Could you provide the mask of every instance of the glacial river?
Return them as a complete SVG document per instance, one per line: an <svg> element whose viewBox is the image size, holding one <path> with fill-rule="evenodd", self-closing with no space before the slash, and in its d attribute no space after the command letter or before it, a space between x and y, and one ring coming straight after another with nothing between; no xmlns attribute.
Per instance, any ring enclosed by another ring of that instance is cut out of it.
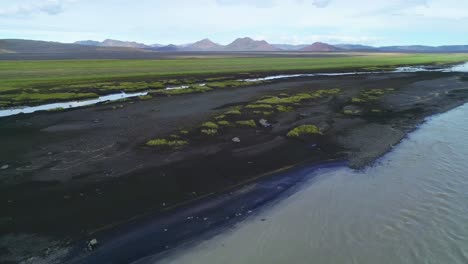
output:
<svg viewBox="0 0 468 264"><path fill-rule="evenodd" d="M146 259L135 263L194 264L299 264L305 263L324 264L357 263L361 264L390 263L435 263L468 263L468 104L449 112L431 118L392 151L377 162L374 166L361 171L356 171L343 167L323 169L309 175L310 180L289 196L252 214L245 220L211 238L174 250L165 258Z"/></svg>

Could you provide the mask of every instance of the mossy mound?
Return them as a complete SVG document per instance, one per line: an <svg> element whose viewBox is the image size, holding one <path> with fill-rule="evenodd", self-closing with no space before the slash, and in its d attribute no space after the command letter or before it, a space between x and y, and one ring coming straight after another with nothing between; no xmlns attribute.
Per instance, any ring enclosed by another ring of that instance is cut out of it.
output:
<svg viewBox="0 0 468 264"><path fill-rule="evenodd" d="M167 139L161 138L159 139L155 139L151 140L146 143L147 146L151 146L168 147L180 147L188 144L188 142L184 140L169 140Z"/></svg>
<svg viewBox="0 0 468 264"><path fill-rule="evenodd" d="M317 135L321 134L321 133L318 127L314 125L301 125L291 130L287 133L287 137L292 138L297 138L306 135Z"/></svg>

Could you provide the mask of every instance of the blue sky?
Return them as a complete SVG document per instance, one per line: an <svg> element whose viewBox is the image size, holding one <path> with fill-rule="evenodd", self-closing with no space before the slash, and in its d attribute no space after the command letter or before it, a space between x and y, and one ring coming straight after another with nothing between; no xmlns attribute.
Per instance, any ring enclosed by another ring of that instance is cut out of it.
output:
<svg viewBox="0 0 468 264"><path fill-rule="evenodd" d="M101 40L108 38L137 41L145 43L180 44L193 42L207 37L218 43L226 44L238 37L249 36L256 39L264 39L271 43L307 44L319 41L335 44L340 43L357 43L375 45L396 45L423 44L427 45L468 44L468 0L462 0L221 0L174 0L168 1L152 0L0 0L0 38L16 38L71 42L90 39Z"/></svg>

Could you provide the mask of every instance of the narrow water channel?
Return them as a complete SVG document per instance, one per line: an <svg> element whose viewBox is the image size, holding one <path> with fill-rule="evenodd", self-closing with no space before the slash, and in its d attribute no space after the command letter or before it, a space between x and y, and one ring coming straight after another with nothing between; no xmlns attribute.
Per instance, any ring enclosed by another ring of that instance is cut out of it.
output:
<svg viewBox="0 0 468 264"><path fill-rule="evenodd" d="M66 109L82 107L104 102L109 102L135 97L147 95L148 91L133 93L127 93L123 92L107 95L94 99L78 101L73 101L47 104L35 106L24 106L8 108L0 108L0 117L10 116L20 114L28 114L40 111L46 111L58 109ZM386 73L417 72L429 72L433 71L444 72L468 72L468 62L466 63L457 65L446 68L436 68L421 66L400 67L393 71L371 72L352 72L330 73L295 74L272 75L260 78L245 79L241 81L249 82L268 81L282 79L286 79L304 77L327 76L339 76L354 75L371 74ZM174 90L191 88L187 85L181 85L183 86L166 87L167 90ZM200 83L199 86L205 86L205 83Z"/></svg>

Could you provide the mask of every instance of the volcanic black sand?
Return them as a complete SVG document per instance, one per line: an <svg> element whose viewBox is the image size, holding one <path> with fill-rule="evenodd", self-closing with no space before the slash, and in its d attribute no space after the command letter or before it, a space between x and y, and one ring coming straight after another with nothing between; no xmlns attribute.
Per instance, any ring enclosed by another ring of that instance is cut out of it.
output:
<svg viewBox="0 0 468 264"><path fill-rule="evenodd" d="M49 254L50 249L68 241L92 239L94 232L115 228L132 218L149 213L162 212L169 213L181 206L190 206L191 202L215 194L233 190L249 182L267 178L270 173L306 164L317 164L331 160L348 160L351 167L360 168L370 164L396 144L409 132L415 129L427 116L446 111L466 102L468 98L468 83L462 79L464 74L427 72L423 73L399 73L290 79L250 87L221 89L206 93L154 98L149 100L120 102L60 112L48 112L0 118L0 205L0 262L17 262L22 257ZM222 130L213 136L192 133L187 136L188 145L178 148L146 147L145 142L154 138L166 138L182 130L197 131L203 122L210 121L236 106L242 110L242 117L225 117L231 122L254 119L256 128L238 126ZM339 91L290 105L290 112L277 112L262 116L262 111L253 112L242 107L270 95L283 97L339 88ZM322 134L289 139L286 134L293 128L305 124L317 125ZM265 119L270 126L262 126L259 119ZM232 138L238 138L241 142L233 142Z"/></svg>

